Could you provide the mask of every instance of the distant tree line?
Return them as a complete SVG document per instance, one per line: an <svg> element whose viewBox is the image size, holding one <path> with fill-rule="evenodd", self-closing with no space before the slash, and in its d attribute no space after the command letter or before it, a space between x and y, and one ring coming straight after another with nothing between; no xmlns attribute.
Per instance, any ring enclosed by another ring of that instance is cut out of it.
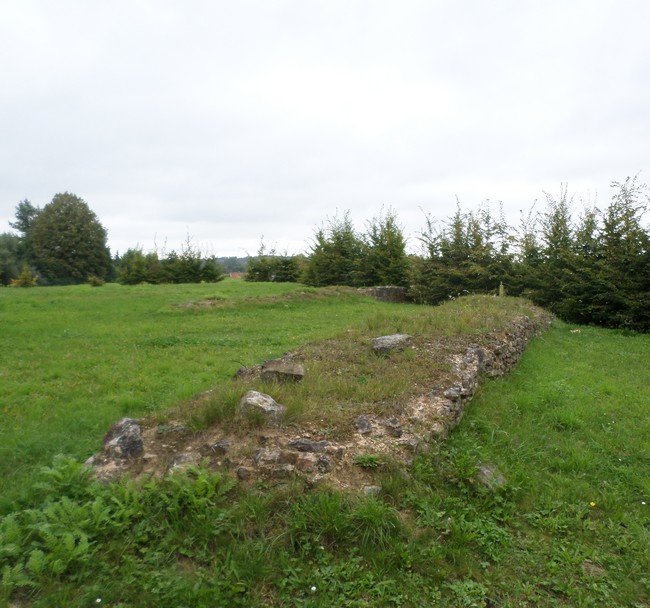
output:
<svg viewBox="0 0 650 608"><path fill-rule="evenodd" d="M418 255L408 255L402 229L391 210L367 223L365 232L358 233L347 214L331 220L316 230L310 252L302 263L303 271L297 279L314 286L335 285L363 286L372 285L390 285L405 286L412 301L425 304L436 304L461 295L475 293L496 294L501 292L526 297L570 322L628 329L645 332L650 331L650 231L643 221L649 202L648 187L629 176L624 182L612 182L614 194L609 205L603 211L595 207L582 209L578 218L574 217L573 201L568 197L566 186L562 186L558 196L546 194L545 209L522 216L518 227L510 227L500 212L496 215L489 202L474 211L463 211L459 204L453 216L441 222L427 215L425 229L418 235L422 249ZM271 280L268 275L254 273L249 280ZM274 259L260 258L265 268L271 267ZM257 258L251 261L251 268L256 268L260 263Z"/></svg>
<svg viewBox="0 0 650 608"><path fill-rule="evenodd" d="M650 332L650 232L643 219L650 200L647 187L634 177L612 184L615 193L606 209L583 208L576 218L573 203L564 185L557 196L546 194L545 209L522 215L519 226L513 228L488 202L475 211L463 211L459 204L455 213L444 222L427 215L425 228L418 237L421 249L417 255L406 253L406 238L394 212L390 209L367 222L363 231L356 230L348 213L329 219L316 230L307 255L278 254L263 243L256 255L248 257L246 268L248 281L293 281L315 286L337 285L362 286L392 285L405 287L413 302L435 304L467 293L503 293L528 298L569 321ZM161 254L136 248L112 259L106 244L106 231L84 201L69 193L62 193L41 209L24 200L16 206L16 220L11 225L17 233L0 234L0 280L1 284L68 284L89 281L117 280L123 284L156 283L214 282L224 277L224 267L217 258L204 256L187 240L180 253ZM242 258L221 258L230 267L241 269Z"/></svg>
<svg viewBox="0 0 650 608"><path fill-rule="evenodd" d="M411 295L419 302L436 303L463 293L496 293L502 284L509 294L525 296L567 321L644 331L650 330L650 231L642 223L649 202L647 186L638 184L636 178L629 178L622 182L614 182L615 193L607 209L585 208L576 220L573 216L572 201L568 199L565 185L557 198L547 193L545 210L526 216L517 230L511 229L502 218L492 218L488 206L476 212L463 213L460 208L447 224L437 231L431 220L422 238L426 253L414 261Z"/></svg>
<svg viewBox="0 0 650 608"><path fill-rule="evenodd" d="M117 280L124 284L161 283L216 282L224 277L224 270L215 257L204 257L199 250L193 247L189 238L180 253L174 252L160 256L156 253L144 253L140 248L130 249L122 256L112 258L107 243L107 231L85 201L74 194L64 192L54 196L51 202L42 208L34 206L27 198L16 205L15 220L9 224L17 233L0 233L0 284L29 287L35 285L68 285L88 282L93 285L100 285L107 281Z"/></svg>
<svg viewBox="0 0 650 608"><path fill-rule="evenodd" d="M304 256L284 254L277 254L274 248L268 249L262 238L262 241L256 256L249 256L245 269L245 280L253 282L297 282L301 280L305 261Z"/></svg>
<svg viewBox="0 0 650 608"><path fill-rule="evenodd" d="M164 283L177 284L184 283L217 282L225 278L224 268L214 256L204 256L200 250L193 245L189 235L178 254L175 250L160 256L157 251L146 253L140 248L131 248L121 256L116 256L114 260L115 273L119 282L125 285L133 285L142 283L159 284Z"/></svg>

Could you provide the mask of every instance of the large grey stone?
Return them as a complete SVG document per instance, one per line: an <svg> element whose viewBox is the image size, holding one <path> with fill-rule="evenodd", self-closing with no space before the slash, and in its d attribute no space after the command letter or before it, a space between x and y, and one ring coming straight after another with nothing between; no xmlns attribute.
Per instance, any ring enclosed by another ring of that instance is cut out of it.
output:
<svg viewBox="0 0 650 608"><path fill-rule="evenodd" d="M327 441L315 441L305 438L300 438L288 442L288 446L302 452L322 452L331 444Z"/></svg>
<svg viewBox="0 0 650 608"><path fill-rule="evenodd" d="M138 420L130 418L123 418L112 425L104 438L103 445L102 455L106 458L119 461L129 460L141 457L144 452L144 443L142 438L140 425Z"/></svg>
<svg viewBox="0 0 650 608"><path fill-rule="evenodd" d="M360 415L355 419L354 423L357 430L360 434L368 434L372 433L372 425L370 419L365 415Z"/></svg>
<svg viewBox="0 0 650 608"><path fill-rule="evenodd" d="M410 344L412 337L405 334L395 334L391 335L383 336L374 339L372 348L376 354L386 354L393 351L402 350Z"/></svg>
<svg viewBox="0 0 650 608"><path fill-rule="evenodd" d="M305 373L304 366L298 363L278 359L267 361L262 365L261 376L264 381L269 382L301 382Z"/></svg>
<svg viewBox="0 0 650 608"><path fill-rule="evenodd" d="M369 486L364 486L362 490L364 495L368 497L378 497L381 493L383 487L376 485L367 485Z"/></svg>
<svg viewBox="0 0 650 608"><path fill-rule="evenodd" d="M251 390L244 395L238 404L237 413L240 416L247 416L255 413L260 414L269 422L276 422L280 420L286 411L285 406L279 404L270 396L266 394Z"/></svg>
<svg viewBox="0 0 650 608"><path fill-rule="evenodd" d="M458 386L453 386L443 392L444 396L448 399L452 401L456 401L460 399L462 392L462 388Z"/></svg>
<svg viewBox="0 0 650 608"><path fill-rule="evenodd" d="M506 484L506 479L495 464L480 464L476 472L476 479L481 485L490 490L495 491L502 487Z"/></svg>
<svg viewBox="0 0 650 608"><path fill-rule="evenodd" d="M401 437L403 433L402 427L398 419L393 416L384 421L383 420L383 424L386 429L388 433L395 437Z"/></svg>

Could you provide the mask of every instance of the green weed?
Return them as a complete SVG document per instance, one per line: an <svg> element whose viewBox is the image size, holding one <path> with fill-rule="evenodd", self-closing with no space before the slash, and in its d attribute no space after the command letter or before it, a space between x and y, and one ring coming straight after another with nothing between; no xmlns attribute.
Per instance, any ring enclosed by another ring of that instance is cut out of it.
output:
<svg viewBox="0 0 650 608"><path fill-rule="evenodd" d="M353 461L357 466L368 469L374 469L378 468L381 464L381 459L379 455L375 454L359 454L354 457Z"/></svg>

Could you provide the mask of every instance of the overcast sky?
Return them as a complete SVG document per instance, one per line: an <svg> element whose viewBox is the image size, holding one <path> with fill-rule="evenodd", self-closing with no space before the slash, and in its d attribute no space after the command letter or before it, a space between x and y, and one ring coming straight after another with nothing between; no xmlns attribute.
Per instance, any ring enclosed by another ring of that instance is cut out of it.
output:
<svg viewBox="0 0 650 608"><path fill-rule="evenodd" d="M42 207L58 192L69 191L83 198L108 230L112 253L132 247L177 249L188 234L207 254L239 256L255 252L262 238L282 252L307 251L316 226L348 209L357 227L391 206L409 237L424 228L426 213L443 220L455 211L456 196L468 211L487 200L501 201L512 224L546 192L557 194L563 182L575 198L605 206L611 198L610 182L641 172L640 181L650 181L650 0L366 0L0 0L0 232L7 231L17 203L25 198Z"/></svg>

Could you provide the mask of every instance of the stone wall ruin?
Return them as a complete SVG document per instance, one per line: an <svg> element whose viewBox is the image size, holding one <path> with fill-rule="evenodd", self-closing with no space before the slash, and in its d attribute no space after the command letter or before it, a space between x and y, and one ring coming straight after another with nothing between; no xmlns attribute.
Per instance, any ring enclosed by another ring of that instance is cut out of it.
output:
<svg viewBox="0 0 650 608"><path fill-rule="evenodd" d="M387 456L408 466L414 455L423 445L444 439L459 422L482 380L504 375L516 365L530 340L550 324L550 316L542 315L534 320L526 316L515 319L504 332L490 336L480 344L471 344L451 358L453 380L445 386L435 387L409 400L398 415L383 417L370 412L359 415L351 423L349 438L335 441L321 435L317 428L282 423L284 407L269 396L252 390L242 398L236 416L250 416L250 408L257 408L259 416L268 418L260 427L244 436L225 432L217 427L196 434L181 423L154 424L150 421L123 419L110 428L100 452L87 461L99 479L114 479L123 474L162 476L202 463L225 471L245 484L261 478L271 483L281 483L291 478L302 478L309 487L322 481L336 487L372 493L377 491L372 472L356 465L355 459L368 454ZM237 376L245 378L271 370L275 381L283 381L282 374L286 372L286 382L300 382L305 371L288 354L285 366L278 360L240 370ZM375 342L383 356L392 344L395 349L409 348L410 336L378 336Z"/></svg>

